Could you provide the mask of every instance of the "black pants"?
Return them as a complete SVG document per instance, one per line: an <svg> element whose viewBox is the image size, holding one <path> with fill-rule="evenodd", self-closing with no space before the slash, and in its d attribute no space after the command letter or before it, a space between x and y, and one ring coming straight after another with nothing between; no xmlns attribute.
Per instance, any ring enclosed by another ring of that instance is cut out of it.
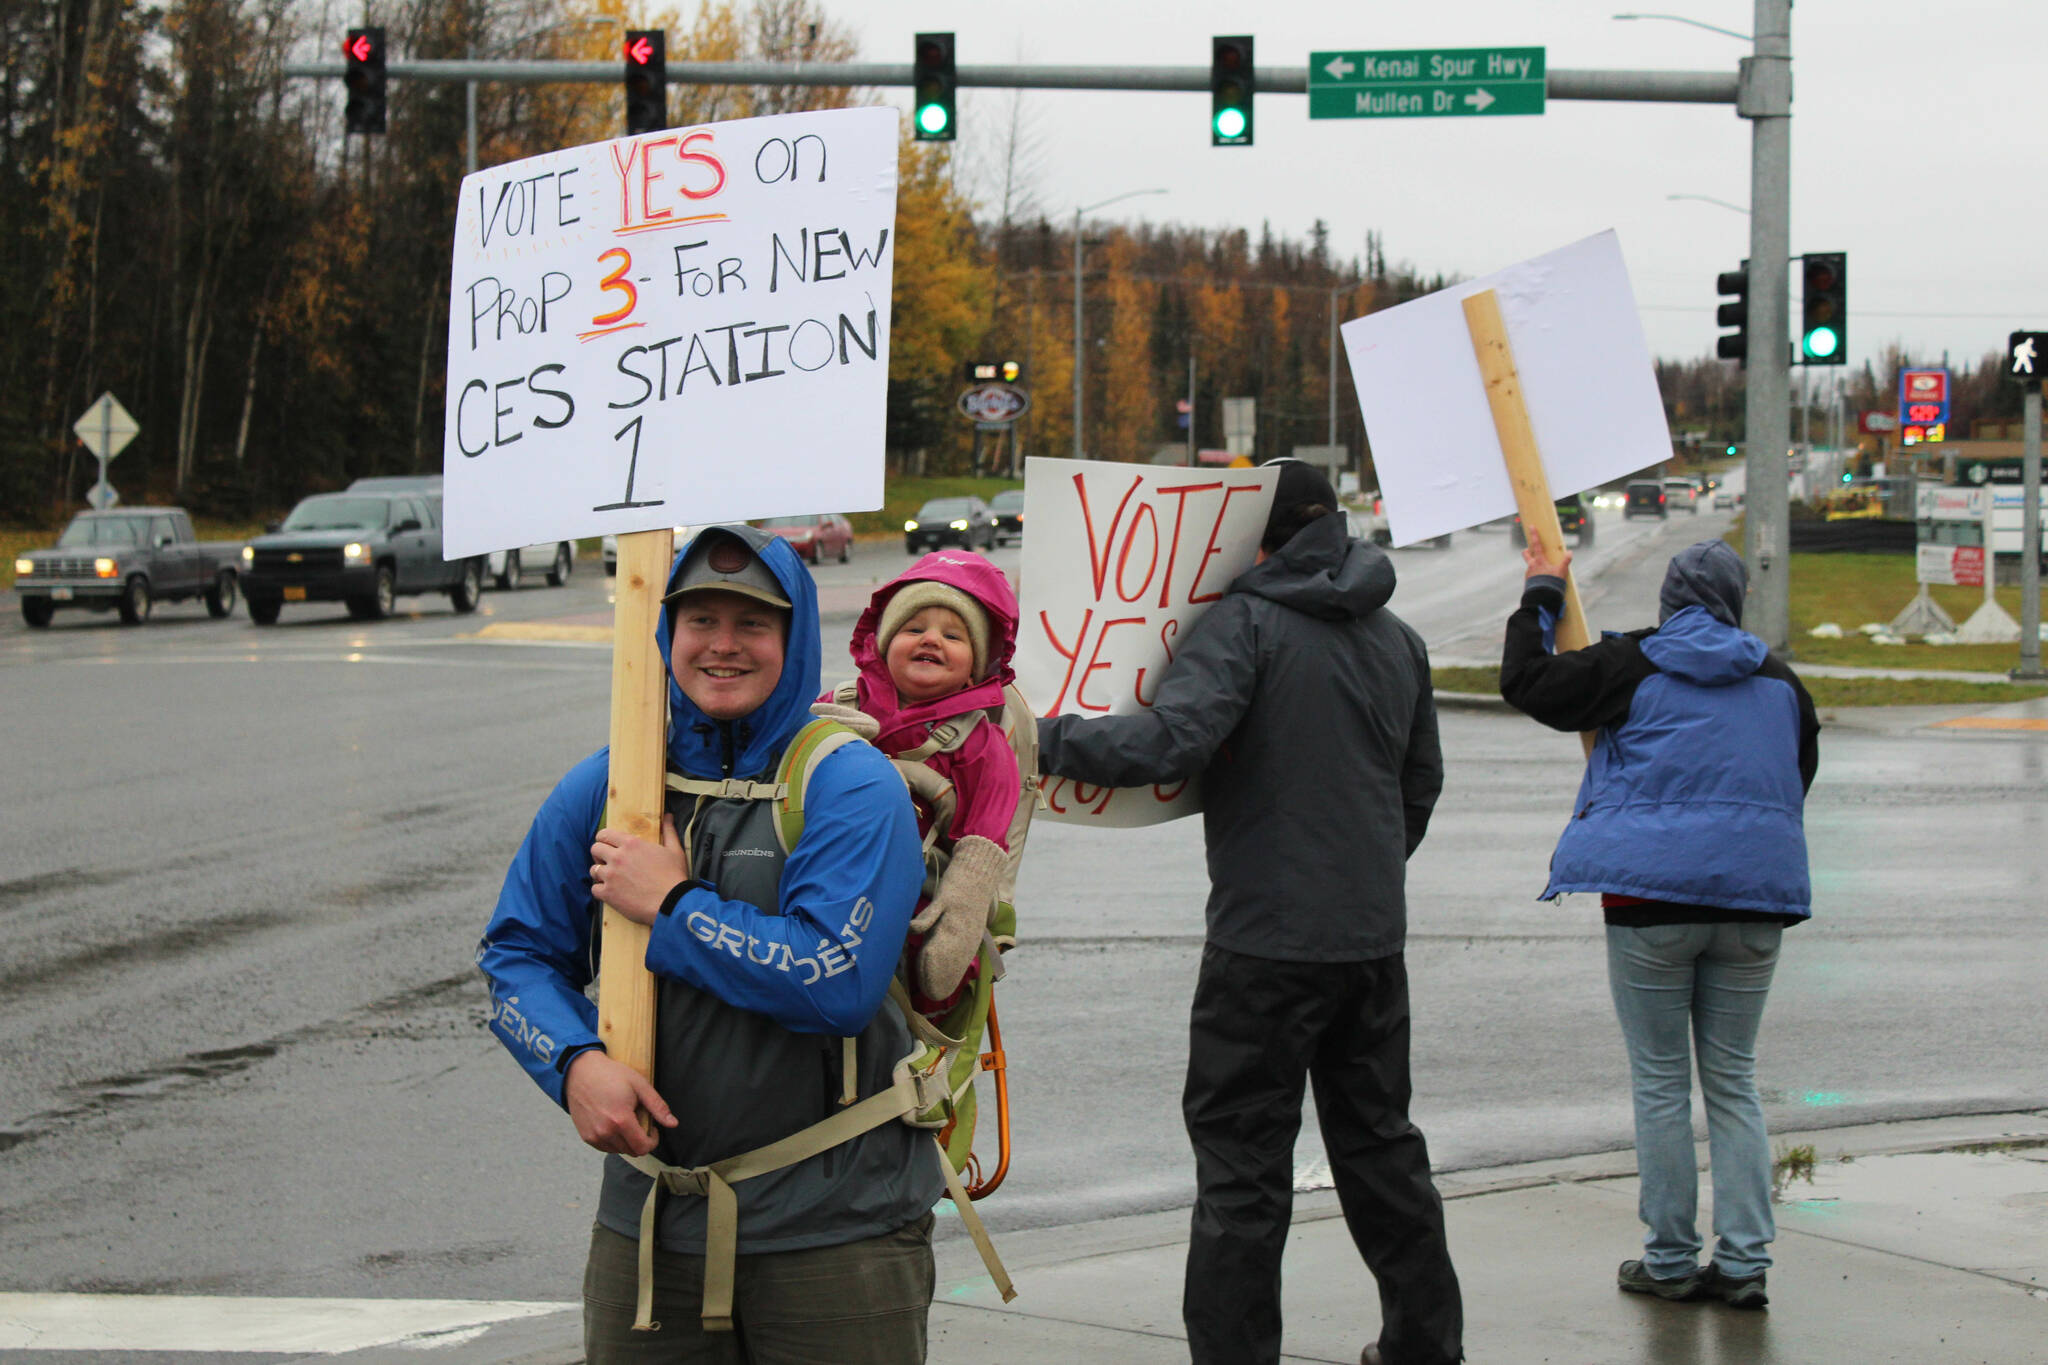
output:
<svg viewBox="0 0 2048 1365"><path fill-rule="evenodd" d="M1192 1009L1190 1059L1182 1107L1197 1163L1198 1190L1186 1273L1183 1316L1195 1365L1253 1365L1278 1361L1281 1343L1281 1265L1291 1213L1294 1142L1300 1128L1304 1074L1313 1085L1323 1137L1348 1230L1379 1287L1383 1325L1379 1343L1389 1365L1448 1365L1462 1359L1462 1305L1423 1135L1409 1120L1409 1009L1404 958L1339 963L1281 962L1206 946Z"/></svg>

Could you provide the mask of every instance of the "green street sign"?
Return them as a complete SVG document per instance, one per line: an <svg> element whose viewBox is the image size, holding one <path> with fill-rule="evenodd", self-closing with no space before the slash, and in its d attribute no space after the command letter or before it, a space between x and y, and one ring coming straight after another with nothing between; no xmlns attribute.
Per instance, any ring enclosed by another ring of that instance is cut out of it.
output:
<svg viewBox="0 0 2048 1365"><path fill-rule="evenodd" d="M1545 102L1545 50L1539 47L1311 52L1308 76L1309 114L1310 118L1449 117L1542 114Z"/></svg>

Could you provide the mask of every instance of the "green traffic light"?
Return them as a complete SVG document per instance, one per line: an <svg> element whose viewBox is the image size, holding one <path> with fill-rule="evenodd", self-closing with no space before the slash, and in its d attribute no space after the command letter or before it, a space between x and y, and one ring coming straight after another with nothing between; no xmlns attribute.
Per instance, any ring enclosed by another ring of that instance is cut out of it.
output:
<svg viewBox="0 0 2048 1365"><path fill-rule="evenodd" d="M1225 108L1215 115L1214 125L1217 135L1227 139L1234 139L1243 136L1247 123L1246 117L1243 111L1237 108Z"/></svg>
<svg viewBox="0 0 2048 1365"><path fill-rule="evenodd" d="M945 131L949 122L949 113L943 104L932 103L921 106L916 115L918 127L928 135L936 135Z"/></svg>
<svg viewBox="0 0 2048 1365"><path fill-rule="evenodd" d="M1840 343L1839 335L1833 328L1822 326L1809 331L1803 339L1802 345L1805 356L1819 359L1829 358L1836 354Z"/></svg>
<svg viewBox="0 0 2048 1365"><path fill-rule="evenodd" d="M1731 444L1726 447L1726 454L1732 456L1738 453L1738 446Z"/></svg>

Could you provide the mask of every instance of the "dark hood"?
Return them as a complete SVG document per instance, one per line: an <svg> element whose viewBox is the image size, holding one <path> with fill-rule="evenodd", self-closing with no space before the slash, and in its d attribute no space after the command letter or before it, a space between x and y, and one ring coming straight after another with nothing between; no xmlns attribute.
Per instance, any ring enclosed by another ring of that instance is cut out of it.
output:
<svg viewBox="0 0 2048 1365"><path fill-rule="evenodd" d="M1700 606L1724 625L1740 627L1746 590L1746 568L1739 554L1723 540L1707 540L1688 547L1672 558L1659 593L1659 621L1663 623L1688 606Z"/></svg>
<svg viewBox="0 0 2048 1365"><path fill-rule="evenodd" d="M684 772L700 776L756 777L769 770L789 737L810 719L809 706L819 691L822 648L815 585L795 550L782 538L746 525L728 525L717 528L746 542L774 574L792 605L782 676L766 702L753 713L729 723L733 764L729 771L724 767L727 737L719 725L685 696L668 665L673 604L664 604L657 626L657 643L668 680L669 717L667 750L671 760ZM672 581L693 539L677 546L668 581Z"/></svg>
<svg viewBox="0 0 2048 1365"><path fill-rule="evenodd" d="M1393 594L1397 579L1391 560L1380 548L1350 538L1344 516L1339 511L1311 522L1276 552L1237 577L1230 590L1249 593L1322 619L1332 620L1363 617L1387 605Z"/></svg>

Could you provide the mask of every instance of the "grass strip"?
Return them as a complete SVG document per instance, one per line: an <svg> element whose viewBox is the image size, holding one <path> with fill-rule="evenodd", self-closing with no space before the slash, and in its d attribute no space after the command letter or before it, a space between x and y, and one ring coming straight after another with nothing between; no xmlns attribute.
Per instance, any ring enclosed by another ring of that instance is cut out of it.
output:
<svg viewBox="0 0 2048 1365"><path fill-rule="evenodd" d="M1990 706L2048 696L2048 687L1935 679L1846 678L1805 677L1801 678L1818 708L1905 705L1947 705ZM1437 691L1498 696L1498 670L1486 667L1447 667L1432 669L1433 686Z"/></svg>

